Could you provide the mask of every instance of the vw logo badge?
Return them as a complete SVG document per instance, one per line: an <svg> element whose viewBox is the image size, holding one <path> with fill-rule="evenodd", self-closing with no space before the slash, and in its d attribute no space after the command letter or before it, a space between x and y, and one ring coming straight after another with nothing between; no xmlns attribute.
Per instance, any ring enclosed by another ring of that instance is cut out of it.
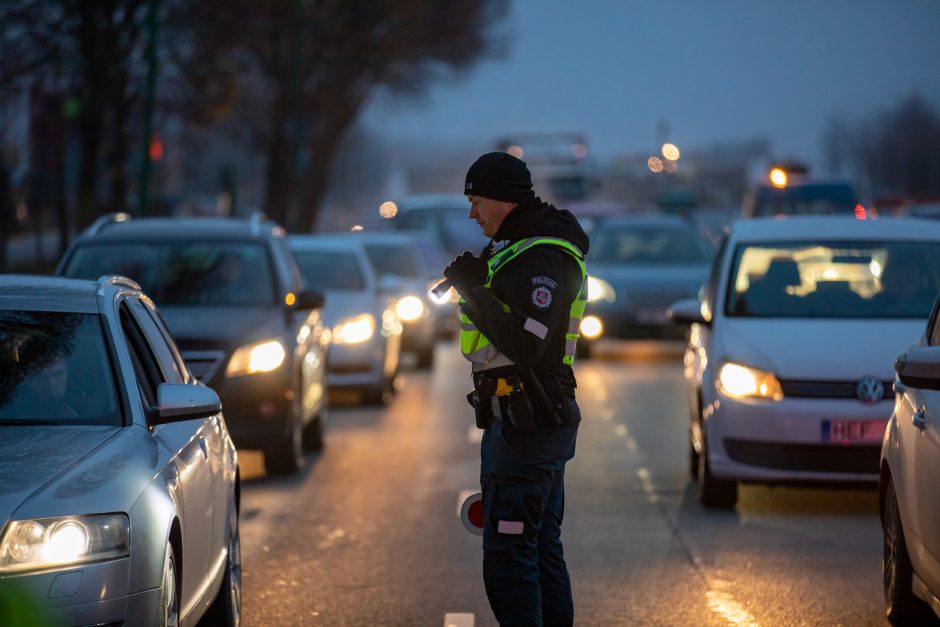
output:
<svg viewBox="0 0 940 627"><path fill-rule="evenodd" d="M882 381L874 377L869 376L863 378L857 383L856 390L856 394L859 400L864 403L869 405L877 403L883 399L885 391Z"/></svg>

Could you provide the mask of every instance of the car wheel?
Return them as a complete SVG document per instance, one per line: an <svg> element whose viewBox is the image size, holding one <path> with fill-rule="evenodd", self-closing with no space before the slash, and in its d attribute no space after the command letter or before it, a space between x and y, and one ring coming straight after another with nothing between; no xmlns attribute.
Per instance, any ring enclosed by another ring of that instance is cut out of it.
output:
<svg viewBox="0 0 940 627"><path fill-rule="evenodd" d="M322 449L324 445L324 430L327 422L328 408L327 400L324 399L319 412L309 424L304 427L303 432L303 447L305 451L317 451Z"/></svg>
<svg viewBox="0 0 940 627"><path fill-rule="evenodd" d="M433 344L417 352L417 367L421 369L427 369L432 367L434 362L434 352L435 348Z"/></svg>
<svg viewBox="0 0 940 627"><path fill-rule="evenodd" d="M242 598L240 540L238 516L233 506L231 516L228 554L225 572L221 587L217 596L209 610L203 623L208 627L238 627L240 623L240 614Z"/></svg>
<svg viewBox="0 0 940 627"><path fill-rule="evenodd" d="M292 474L304 466L303 433L300 417L292 411L291 422L291 429L289 433L281 436L281 440L272 446L265 448L264 453L265 466L269 473L283 475Z"/></svg>
<svg viewBox="0 0 940 627"><path fill-rule="evenodd" d="M896 491L892 482L888 483L885 498L885 506L883 522L883 588L887 619L893 625L924 624L933 619L935 624L936 618L925 604L913 594L912 587L913 569L907 549L900 517Z"/></svg>
<svg viewBox="0 0 940 627"><path fill-rule="evenodd" d="M697 480L699 476L699 471L700 457L693 444L691 434L690 432L689 443L689 468L692 479Z"/></svg>
<svg viewBox="0 0 940 627"><path fill-rule="evenodd" d="M179 623L180 604L179 587L178 583L180 579L178 575L175 551L171 542L167 542L163 572L163 580L161 585L159 611L159 620L158 624L162 627L177 627Z"/></svg>
<svg viewBox="0 0 940 627"><path fill-rule="evenodd" d="M703 506L710 509L733 509L737 501L738 493L737 481L717 479L712 475L708 458L708 443L707 438L703 438L704 445L701 453L698 457L698 468L697 475L699 499Z"/></svg>

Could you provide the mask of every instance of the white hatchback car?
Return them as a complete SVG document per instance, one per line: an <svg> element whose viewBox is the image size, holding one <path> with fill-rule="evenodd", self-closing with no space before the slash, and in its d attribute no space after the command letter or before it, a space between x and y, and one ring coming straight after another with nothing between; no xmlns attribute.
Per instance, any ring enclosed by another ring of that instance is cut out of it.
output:
<svg viewBox="0 0 940 627"><path fill-rule="evenodd" d="M940 223L902 219L860 220L848 217L800 216L780 219L767 218L735 222L720 248L700 298L676 302L669 313L675 322L692 324L684 362L690 402L690 466L698 482L700 499L706 507L734 507L738 482L781 483L828 482L877 482L881 439L892 409L893 359L921 333L940 285Z"/></svg>
<svg viewBox="0 0 940 627"><path fill-rule="evenodd" d="M940 304L935 306L924 336L897 360L896 398L894 411L886 431L882 448L880 498L884 542L883 561L883 583L887 617L892 624L930 624L930 609L940 617L940 490L940 319Z"/></svg>

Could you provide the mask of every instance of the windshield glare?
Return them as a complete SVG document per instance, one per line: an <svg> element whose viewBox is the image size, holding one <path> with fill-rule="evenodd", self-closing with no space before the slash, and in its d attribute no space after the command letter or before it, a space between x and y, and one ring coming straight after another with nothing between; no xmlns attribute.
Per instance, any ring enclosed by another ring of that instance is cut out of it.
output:
<svg viewBox="0 0 940 627"><path fill-rule="evenodd" d="M828 318L927 318L940 288L940 245L932 243L887 242L832 242L828 243L791 243L748 245L738 246L732 267L726 310L728 316L749 317Z"/></svg>
<svg viewBox="0 0 940 627"><path fill-rule="evenodd" d="M167 241L159 242L90 243L80 246L71 257L65 270L66 276L93 279L105 274L121 274L138 282L147 294L162 306L272 306L275 302L275 293L269 259L262 244L252 242L201 242Z"/></svg>
<svg viewBox="0 0 940 627"><path fill-rule="evenodd" d="M711 256L711 250L704 240L691 229L673 228L627 227L604 227L593 234L589 256L591 261L608 263L646 265L691 265L706 264Z"/></svg>
<svg viewBox="0 0 940 627"><path fill-rule="evenodd" d="M122 422L114 381L98 315L54 312L16 311L0 311L0 426L12 424L68 424L121 426Z"/></svg>
<svg viewBox="0 0 940 627"><path fill-rule="evenodd" d="M361 291L366 289L365 278L356 256L350 253L319 251L295 251L295 256L304 278L306 285L311 288L323 290Z"/></svg>

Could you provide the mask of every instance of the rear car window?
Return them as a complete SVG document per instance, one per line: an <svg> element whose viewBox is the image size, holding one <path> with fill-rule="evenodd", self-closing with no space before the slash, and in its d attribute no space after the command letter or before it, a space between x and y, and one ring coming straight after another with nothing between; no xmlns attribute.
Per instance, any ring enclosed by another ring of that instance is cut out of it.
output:
<svg viewBox="0 0 940 627"><path fill-rule="evenodd" d="M389 274L407 278L421 278L421 273L408 247L382 244L366 244L365 250L374 271L379 276Z"/></svg>
<svg viewBox="0 0 940 627"><path fill-rule="evenodd" d="M669 227L661 228L642 226L611 227L606 227L596 231L592 237L590 259L595 262L646 265L670 265L707 264L712 256L711 248L694 229Z"/></svg>

